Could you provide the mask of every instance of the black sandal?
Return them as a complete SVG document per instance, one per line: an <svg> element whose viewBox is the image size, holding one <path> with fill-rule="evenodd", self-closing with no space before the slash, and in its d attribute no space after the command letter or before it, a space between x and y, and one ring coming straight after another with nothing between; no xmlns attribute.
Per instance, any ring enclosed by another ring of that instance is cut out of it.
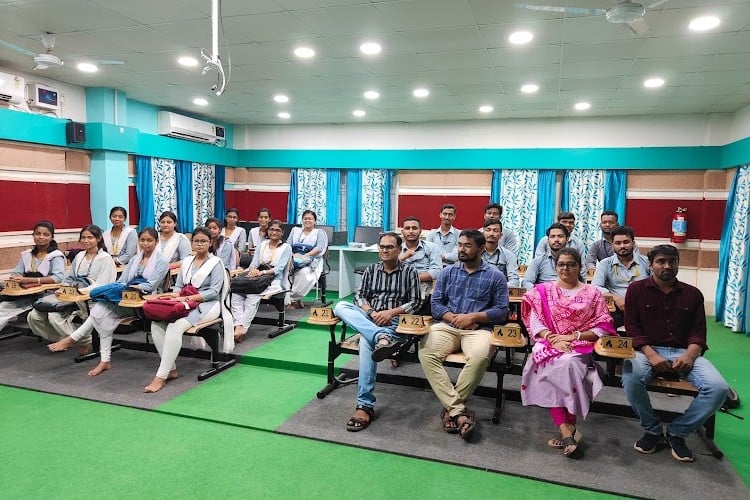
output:
<svg viewBox="0 0 750 500"><path fill-rule="evenodd" d="M581 436L578 438L569 436L564 438L561 440L563 453L566 457L574 459L578 459L582 457L583 453L582 448L578 448L581 442L582 436L576 430L574 436ZM572 449L568 448L572 446Z"/></svg>
<svg viewBox="0 0 750 500"><path fill-rule="evenodd" d="M464 412L454 417L454 419L458 427L460 437L463 439L467 439L473 430L476 425L476 420L474 411L465 410ZM465 417L465 420L462 422L458 421L461 417Z"/></svg>
<svg viewBox="0 0 750 500"><path fill-rule="evenodd" d="M442 423L442 427L444 431L450 434L459 434L459 429L455 419L449 415L449 413L445 408L441 412L440 416Z"/></svg>
<svg viewBox="0 0 750 500"><path fill-rule="evenodd" d="M350 417L346 424L346 430L352 432L357 432L361 431L365 429L369 426L371 422L374 417L374 408L368 407L361 405L357 405L355 411L360 410L367 414L370 418L366 420L360 417L354 416Z"/></svg>

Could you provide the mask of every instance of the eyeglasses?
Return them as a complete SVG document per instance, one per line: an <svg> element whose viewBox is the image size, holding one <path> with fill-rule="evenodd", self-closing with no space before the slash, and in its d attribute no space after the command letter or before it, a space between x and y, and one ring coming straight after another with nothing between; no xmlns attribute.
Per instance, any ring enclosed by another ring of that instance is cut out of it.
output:
<svg viewBox="0 0 750 500"><path fill-rule="evenodd" d="M192 240L192 243L195 244L209 244L210 242L210 240L206 240L200 239L202 240Z"/></svg>
<svg viewBox="0 0 750 500"><path fill-rule="evenodd" d="M382 251L391 251L397 248L397 246L395 245L379 245L379 249Z"/></svg>
<svg viewBox="0 0 750 500"><path fill-rule="evenodd" d="M580 266L577 262L559 262L556 264L556 268L561 269L574 269Z"/></svg>

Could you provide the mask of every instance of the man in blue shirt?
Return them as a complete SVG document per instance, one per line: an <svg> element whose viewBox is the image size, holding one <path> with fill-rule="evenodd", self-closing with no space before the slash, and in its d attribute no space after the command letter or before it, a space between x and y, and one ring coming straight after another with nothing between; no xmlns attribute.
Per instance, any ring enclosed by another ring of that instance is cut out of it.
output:
<svg viewBox="0 0 750 500"><path fill-rule="evenodd" d="M441 413L443 429L449 433L458 433L463 438L468 437L476 423L475 414L467 409L465 404L480 381L489 363L490 341L492 326L505 321L508 311L509 300L506 280L502 273L481 259L485 244L484 235L475 230L465 230L460 233L458 248L459 262L442 270L438 278L432 296L432 315L436 321L431 327L419 350L419 358L426 377L444 409ZM448 355L462 350L466 358L466 364L460 373L454 386L442 363Z"/></svg>
<svg viewBox="0 0 750 500"><path fill-rule="evenodd" d="M646 278L651 275L648 259L635 249L636 248L633 229L627 226L619 226L612 231L612 245L615 254L600 261L597 265L592 284L598 287L602 293L609 293L613 295L616 310L611 313L617 328L624 324L625 295L630 283Z"/></svg>
<svg viewBox="0 0 750 500"><path fill-rule="evenodd" d="M443 267L440 249L432 243L420 240L421 224L418 218L410 216L404 219L402 223L402 232L403 240L399 260L414 267L419 275L421 297L424 301L431 293L434 281ZM421 314L429 314L428 308Z"/></svg>
<svg viewBox="0 0 750 500"><path fill-rule="evenodd" d="M566 246L576 249L578 251L582 258L585 258L587 249L585 244L577 237L573 235L573 233L575 226L575 216L572 212L566 211L558 213L557 221L562 224L567 228L570 235ZM534 253L534 257L538 257L545 254L549 249L547 242L547 238L546 236L541 239L536 248Z"/></svg>
<svg viewBox="0 0 750 500"><path fill-rule="evenodd" d="M439 227L430 231L426 240L436 245L441 251L441 261L447 265L457 262L457 244L460 231L452 225L456 215L456 210L455 205L449 203L442 206L440 214L441 224Z"/></svg>
<svg viewBox="0 0 750 500"><path fill-rule="evenodd" d="M516 234L509 228L505 227L501 238L500 239L498 244L502 247L507 249L517 255L518 251L518 244ZM503 206L493 202L486 205L484 215L484 220L501 219L503 212ZM479 228L479 232L483 232L483 228Z"/></svg>
<svg viewBox="0 0 750 500"><path fill-rule="evenodd" d="M536 284L545 282L554 281L558 278L556 270L555 258L559 250L566 246L569 237L569 233L566 227L560 223L553 223L546 231L548 241L549 249L546 253L541 256L534 258L528 267L522 283L523 287L529 290ZM585 282L585 269L581 268L580 277L581 282Z"/></svg>
<svg viewBox="0 0 750 500"><path fill-rule="evenodd" d="M503 231L502 223L497 219L485 220L483 234L485 238L485 250L482 255L482 259L486 262L496 267L504 274L509 287L520 287L517 259L515 254L499 245L499 241L502 237Z"/></svg>

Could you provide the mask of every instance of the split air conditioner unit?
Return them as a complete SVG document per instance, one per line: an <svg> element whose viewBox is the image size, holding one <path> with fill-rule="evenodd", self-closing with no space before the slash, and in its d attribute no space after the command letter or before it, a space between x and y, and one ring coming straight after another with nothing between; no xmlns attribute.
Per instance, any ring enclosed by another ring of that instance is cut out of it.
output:
<svg viewBox="0 0 750 500"><path fill-rule="evenodd" d="M2 73L0 71L0 102L6 102L17 105L23 103L25 96L25 83L23 77Z"/></svg>
<svg viewBox="0 0 750 500"><path fill-rule="evenodd" d="M181 115L172 112L162 111L158 111L158 134L181 139L213 144L223 144L225 141L225 131L224 127L200 120Z"/></svg>

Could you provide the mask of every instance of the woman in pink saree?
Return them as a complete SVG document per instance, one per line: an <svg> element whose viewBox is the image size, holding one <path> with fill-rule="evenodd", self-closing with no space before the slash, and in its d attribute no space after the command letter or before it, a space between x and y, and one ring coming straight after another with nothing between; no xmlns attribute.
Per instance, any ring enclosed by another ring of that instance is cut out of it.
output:
<svg viewBox="0 0 750 500"><path fill-rule="evenodd" d="M530 357L523 370L521 385L521 396L523 405L535 405L548 408L555 426L559 429L560 436L547 441L550 447L562 450L565 455L572 458L581 458L582 450L578 448L583 436L576 426L576 416L586 417L593 399L603 386L598 371L589 363L595 342L601 336L616 335L612 319L601 294L596 287L581 283L578 278L582 263L580 254L575 250L567 247L560 250L555 258L558 280L539 284L525 294L522 303L522 319L534 344Z"/></svg>

